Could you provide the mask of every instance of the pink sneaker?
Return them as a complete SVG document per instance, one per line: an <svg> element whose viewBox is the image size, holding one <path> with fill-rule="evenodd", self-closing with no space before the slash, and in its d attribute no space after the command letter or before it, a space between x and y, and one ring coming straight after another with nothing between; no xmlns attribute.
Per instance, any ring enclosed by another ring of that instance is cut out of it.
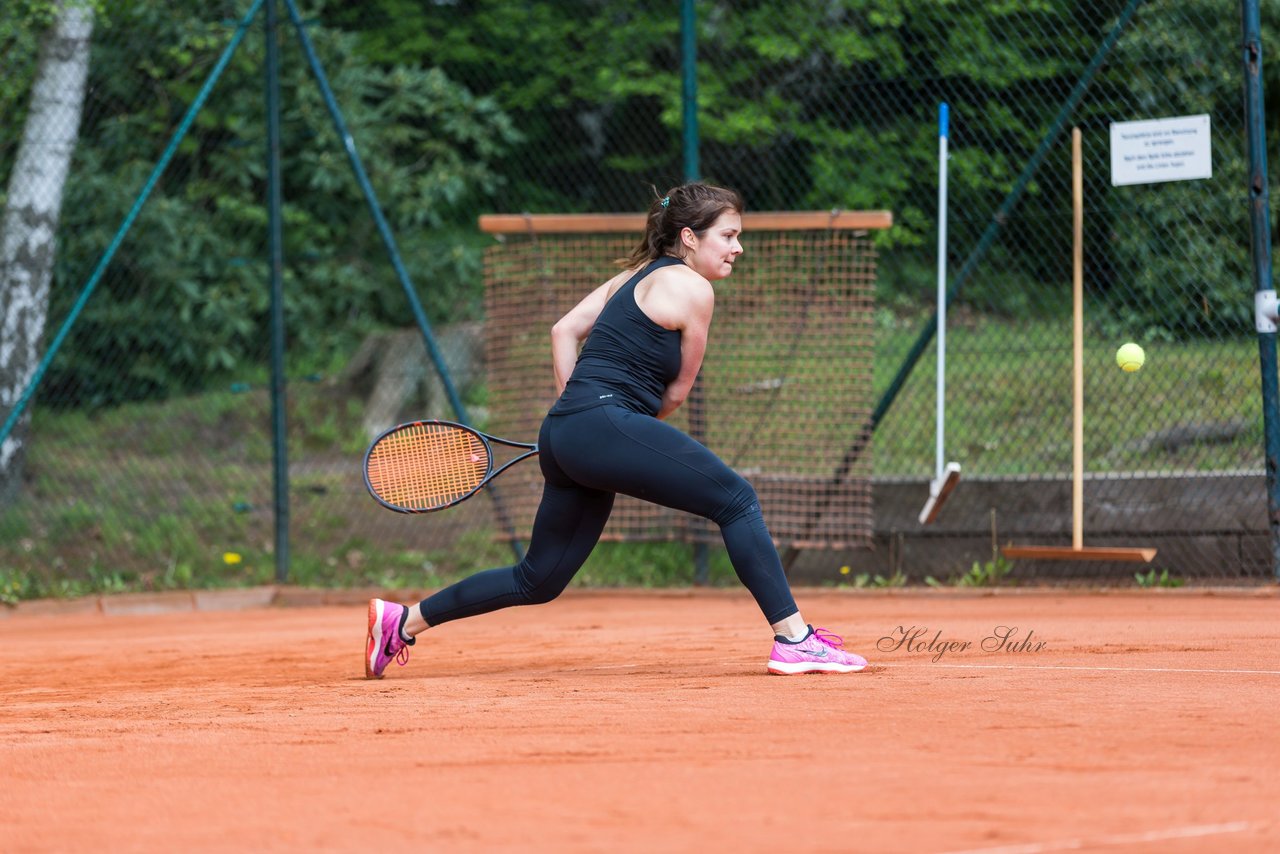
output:
<svg viewBox="0 0 1280 854"><path fill-rule="evenodd" d="M842 673L862 671L868 664L861 656L843 651L843 639L821 628L815 629L810 625L808 634L802 641L792 642L776 635L768 666L769 673L780 675L789 675L811 673Z"/></svg>
<svg viewBox="0 0 1280 854"><path fill-rule="evenodd" d="M407 643L402 639L399 631L404 616L408 609L404 606L379 599L371 599L368 608L368 633L365 664L366 678L382 678L386 667L394 658L400 666L407 664L409 653L408 647L413 641Z"/></svg>

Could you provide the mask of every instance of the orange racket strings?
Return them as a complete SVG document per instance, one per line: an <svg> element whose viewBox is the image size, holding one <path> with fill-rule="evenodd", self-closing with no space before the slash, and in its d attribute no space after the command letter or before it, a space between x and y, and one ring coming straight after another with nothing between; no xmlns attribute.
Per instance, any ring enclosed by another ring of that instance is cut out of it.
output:
<svg viewBox="0 0 1280 854"><path fill-rule="evenodd" d="M392 433L381 439L368 456L367 471L370 486L383 500L398 507L417 510L444 507L468 495L482 483L490 468L489 452L481 439L468 431L451 426L414 424Z"/></svg>

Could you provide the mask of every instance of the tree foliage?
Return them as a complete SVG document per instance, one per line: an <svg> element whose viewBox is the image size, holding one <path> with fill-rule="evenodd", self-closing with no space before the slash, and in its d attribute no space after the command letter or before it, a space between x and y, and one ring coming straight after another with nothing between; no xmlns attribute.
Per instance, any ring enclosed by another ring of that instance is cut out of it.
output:
<svg viewBox="0 0 1280 854"><path fill-rule="evenodd" d="M47 400L102 402L166 393L212 371L231 371L264 358L269 297L265 249L267 230L262 18L261 14L199 115L75 327L42 390ZM361 58L352 36L310 22L308 30L394 233L407 269L434 321L470 316L478 310L479 250L470 225L473 210L503 183L494 164L518 137L511 123L489 98L475 96L439 69L417 64L378 66ZM64 316L106 248L233 33L233 23L200 10L132 0L115 4L94 50L90 84L92 95L67 197L52 319ZM292 358L313 364L333 347L377 325L411 323L408 307L312 74L282 15L281 60L286 316Z"/></svg>

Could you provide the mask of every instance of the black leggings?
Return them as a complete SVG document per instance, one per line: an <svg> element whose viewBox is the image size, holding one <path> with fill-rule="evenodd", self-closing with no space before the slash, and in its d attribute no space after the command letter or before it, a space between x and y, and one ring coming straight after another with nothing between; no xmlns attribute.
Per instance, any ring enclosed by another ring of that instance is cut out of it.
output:
<svg viewBox="0 0 1280 854"><path fill-rule="evenodd" d="M676 428L657 419L611 405L545 418L539 434L539 460L545 483L526 555L517 565L481 571L424 599L421 612L430 626L507 607L550 602L564 590L595 547L609 517L616 492L705 517L719 525L733 567L771 624L797 613L795 602L751 485L708 449Z"/></svg>

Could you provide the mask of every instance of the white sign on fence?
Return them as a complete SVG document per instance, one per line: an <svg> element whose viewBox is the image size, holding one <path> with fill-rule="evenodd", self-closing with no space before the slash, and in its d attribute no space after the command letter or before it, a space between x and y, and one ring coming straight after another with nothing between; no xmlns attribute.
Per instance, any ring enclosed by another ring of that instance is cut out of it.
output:
<svg viewBox="0 0 1280 854"><path fill-rule="evenodd" d="M1113 123L1110 127L1111 157L1111 181L1113 186L1212 178L1210 123L1210 115L1199 115L1153 120Z"/></svg>

